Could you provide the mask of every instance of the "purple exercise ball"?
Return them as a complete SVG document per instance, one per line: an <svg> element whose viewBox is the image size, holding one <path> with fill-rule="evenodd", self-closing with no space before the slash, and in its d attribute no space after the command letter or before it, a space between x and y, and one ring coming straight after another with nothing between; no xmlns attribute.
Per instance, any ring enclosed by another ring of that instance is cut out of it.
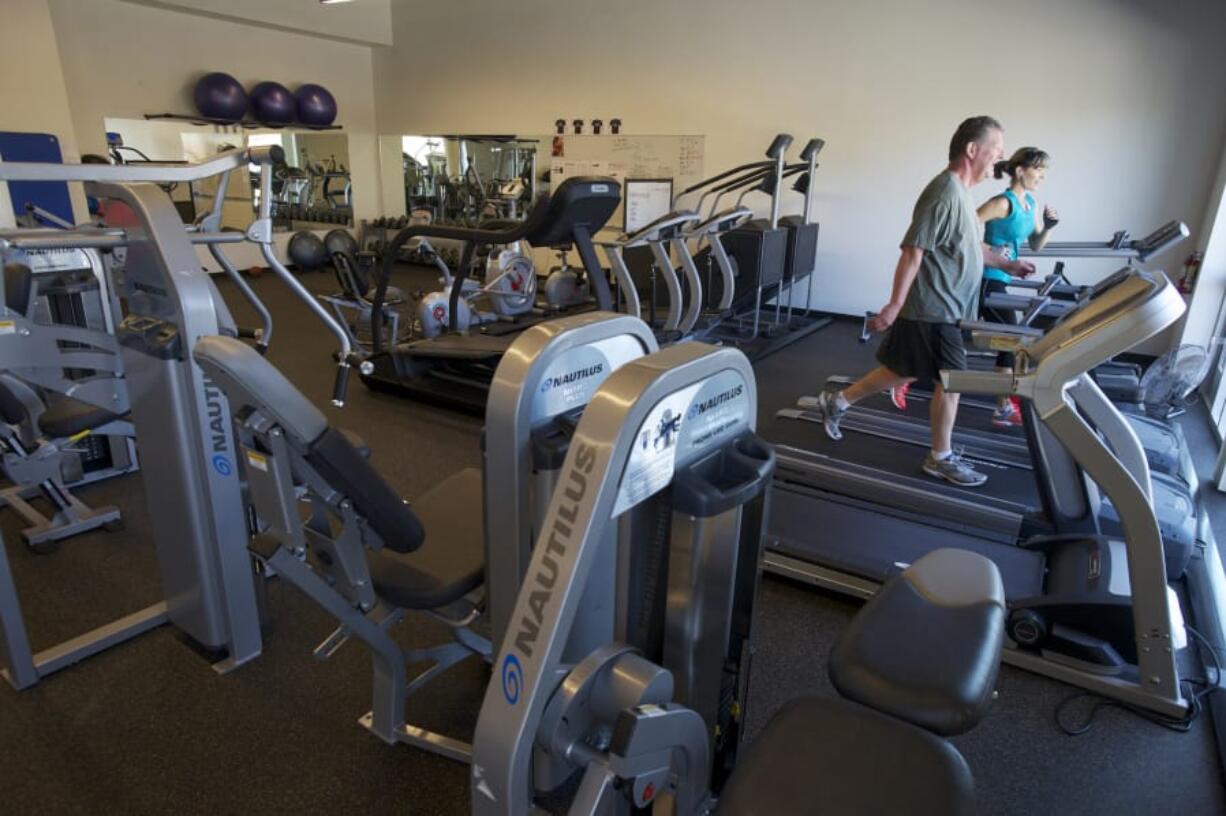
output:
<svg viewBox="0 0 1226 816"><path fill-rule="evenodd" d="M211 72L200 78L196 83L193 94L194 103L201 116L231 122L239 121L246 115L248 108L248 97L240 82L231 75L221 72Z"/></svg>
<svg viewBox="0 0 1226 816"><path fill-rule="evenodd" d="M319 85L307 83L299 86L295 93L298 121L304 124L321 127L331 125L337 116L337 103L332 94L325 88Z"/></svg>
<svg viewBox="0 0 1226 816"><path fill-rule="evenodd" d="M251 105L256 118L263 123L271 125L286 125L294 122L297 110L295 99L289 90L285 86L273 81L265 81L257 84L250 92Z"/></svg>

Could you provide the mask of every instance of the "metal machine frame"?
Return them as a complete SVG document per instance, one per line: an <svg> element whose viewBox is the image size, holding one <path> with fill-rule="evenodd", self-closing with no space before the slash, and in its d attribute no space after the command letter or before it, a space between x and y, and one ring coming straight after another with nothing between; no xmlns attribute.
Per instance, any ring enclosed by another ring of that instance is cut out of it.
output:
<svg viewBox="0 0 1226 816"><path fill-rule="evenodd" d="M271 167L280 148L234 150L195 165L70 165L0 162L0 180L85 182L88 194L122 204L126 225L65 230L0 230L0 247L26 249L91 247L113 249L112 264L122 267L128 313L117 330L118 341L103 354L71 350L59 359L63 366L125 373L131 397L130 412L141 446L146 501L155 538L165 600L40 653L31 655L19 602L7 562L0 548L0 628L4 633L5 675L16 688L26 688L47 675L169 620L206 649L227 653L213 668L226 673L258 656L262 650L255 573L246 549L247 521L234 457L235 443L226 400L190 358L196 338L221 332L241 333L208 275L201 272L194 246L256 241L270 266L330 327L342 345L333 402L342 402L352 352L344 333L273 254L270 211ZM191 182L222 175L245 168L250 162L260 165L262 197L259 216L246 233L220 233L220 194L213 205L214 218L187 232L169 196L153 182ZM57 382L45 384L89 403L114 409L114 391L92 392L87 385ZM221 265L253 304L259 301L228 262ZM98 339L64 326L65 338L97 344ZM263 342L271 335L271 315L257 304L264 323Z"/></svg>
<svg viewBox="0 0 1226 816"><path fill-rule="evenodd" d="M765 487L774 460L767 447L755 447L756 389L749 360L736 350L686 342L623 366L604 382L579 421L511 619L515 622L502 643L477 724L471 781L473 813L528 813L538 790L551 790L577 766L586 768L571 812L594 812L611 801L618 779L633 777L632 801L644 807L662 790L670 790L681 812L689 812L705 798L712 774L719 774L740 740L735 723L724 722L727 685L747 679L743 601L751 607L757 584L757 553L765 509ZM638 511L655 511L654 500L672 484L669 532L666 604L662 665L655 665L629 648L639 636L650 571L639 559L651 535L633 532ZM711 464L718 466L725 501L708 516L688 512L689 477ZM585 740L592 729L616 714L618 726L608 751Z"/></svg>

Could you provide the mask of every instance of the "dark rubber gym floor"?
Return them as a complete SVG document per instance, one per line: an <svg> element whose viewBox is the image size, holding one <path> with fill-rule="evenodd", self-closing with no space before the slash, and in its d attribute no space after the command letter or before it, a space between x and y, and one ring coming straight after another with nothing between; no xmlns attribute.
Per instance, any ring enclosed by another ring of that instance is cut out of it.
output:
<svg viewBox="0 0 1226 816"><path fill-rule="evenodd" d="M404 746L387 747L355 723L369 708L370 663L360 644L348 644L328 663L315 662L310 650L332 631L332 621L292 588L274 581L269 588L270 623L262 657L228 676L219 676L167 626L61 672L22 694L0 686L0 812L12 814L83 813L366 813L461 814L468 808L466 767ZM1071 739L1053 725L1053 710L1073 689L1005 666L994 710L974 732L955 741L976 775L981 814L1226 813L1226 796L1208 716L1196 720L1187 734L1168 731L1115 708L1102 711L1089 734ZM139 475L92 486L80 493L90 503L117 503L125 513L126 532L80 536L51 556L32 555L21 545L16 515L0 512L0 522L36 650L159 600L158 579ZM856 606L796 583L767 578L755 624L757 645L749 704L749 731L754 735L783 702L800 693L832 694L825 673L826 652ZM332 420L360 432L375 450L374 461L400 491L411 499L459 467L479 465L477 420L368 391L355 381L345 409L325 409ZM870 349L855 342L858 324L839 323L757 365L763 418L836 373L857 373L870 364ZM332 378L330 337L271 275L253 281L277 320L270 358L319 405L326 405ZM469 738L487 671L472 660L414 698L411 710L419 724ZM436 643L442 630L430 621L413 619L397 631L404 644ZM402 272L397 283L409 289L429 283L430 273ZM309 272L303 281L318 291L331 290L331 276ZM223 281L221 286L241 323L252 318ZM882 784L889 784L890 768L882 767Z"/></svg>

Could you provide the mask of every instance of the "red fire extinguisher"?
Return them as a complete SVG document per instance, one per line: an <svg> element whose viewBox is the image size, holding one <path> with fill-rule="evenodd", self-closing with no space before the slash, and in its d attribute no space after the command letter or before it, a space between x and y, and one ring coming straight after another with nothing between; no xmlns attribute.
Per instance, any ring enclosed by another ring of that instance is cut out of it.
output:
<svg viewBox="0 0 1226 816"><path fill-rule="evenodd" d="M1180 292L1185 293L1191 293L1194 288L1196 280L1203 262L1203 252L1195 251L1190 254L1185 261L1182 275L1178 287Z"/></svg>

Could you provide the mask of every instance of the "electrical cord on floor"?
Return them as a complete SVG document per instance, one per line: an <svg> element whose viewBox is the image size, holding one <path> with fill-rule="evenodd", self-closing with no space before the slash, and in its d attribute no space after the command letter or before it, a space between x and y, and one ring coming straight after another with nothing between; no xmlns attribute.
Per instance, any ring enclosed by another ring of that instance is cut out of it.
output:
<svg viewBox="0 0 1226 816"><path fill-rule="evenodd" d="M1202 634L1192 627L1185 625L1186 630L1207 650L1212 659L1212 681L1208 678L1181 681L1187 686L1185 692L1189 702L1188 712L1182 718L1166 717L1136 706L1106 698L1089 691L1076 692L1059 703L1054 710L1054 720L1057 727L1068 736L1079 736L1091 731L1098 713L1107 708L1116 708L1128 711L1159 726L1182 733L1190 731L1191 725L1203 708L1203 700L1213 693L1220 690L1222 675L1222 662L1216 650ZM1064 713L1071 704L1085 698L1095 700L1088 713L1080 724L1070 725L1065 722Z"/></svg>

